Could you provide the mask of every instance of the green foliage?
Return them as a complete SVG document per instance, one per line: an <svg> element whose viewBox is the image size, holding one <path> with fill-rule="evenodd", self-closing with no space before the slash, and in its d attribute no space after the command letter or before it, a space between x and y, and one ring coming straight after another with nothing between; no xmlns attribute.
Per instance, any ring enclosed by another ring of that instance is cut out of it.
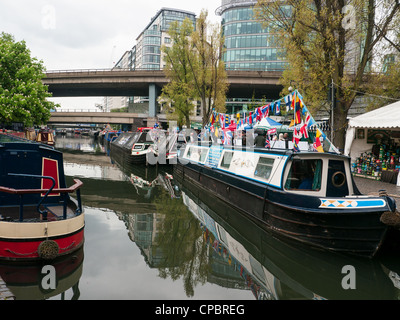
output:
<svg viewBox="0 0 400 320"><path fill-rule="evenodd" d="M31 57L30 52L24 41L16 42L12 36L3 32L0 36L0 123L9 124L16 122L24 123L25 126L45 124L50 117L50 110L56 107L55 103L45 100L52 95L48 93L47 88L42 82L45 70L41 61Z"/></svg>
<svg viewBox="0 0 400 320"><path fill-rule="evenodd" d="M171 24L169 32L172 42L172 47L163 46L162 50L165 56L166 66L164 70L170 82L163 90L162 96L164 100L169 102L172 111L177 118L178 125L185 124L190 127L190 117L194 109L194 101L198 99L201 103L203 114L203 124L207 124L213 108L220 112L225 111L226 94L228 87L227 80L227 76L222 58L224 40L222 34L220 26L213 26L207 22L207 12L203 11L197 21L195 30L192 23L188 18L181 25L177 22Z"/></svg>
<svg viewBox="0 0 400 320"><path fill-rule="evenodd" d="M266 0L258 0L256 13L258 18L271 28L276 36L277 42L282 49L282 54L289 63L281 80L282 85L287 89L295 81L295 87L301 91L305 98L307 106L314 112L322 108L326 102L328 85L333 81L336 88L336 106L334 114L334 144L340 149L344 148L348 112L353 103L357 93L362 89L365 77L373 69L374 57L385 38L389 35L389 30L396 29L396 19L399 15L400 3L396 0L391 0L380 2L373 0L354 0L349 3L345 1L335 0L288 0L284 2L273 2Z"/></svg>
<svg viewBox="0 0 400 320"><path fill-rule="evenodd" d="M181 126L185 123L188 128L190 127L190 116L193 112L193 104L192 102L195 98L195 92L193 86L193 75L190 69L189 59L193 60L194 53L192 49L188 36L192 33L194 29L191 20L186 18L181 25L176 21L172 23L169 30L169 34L173 43L172 47L163 46L162 50L165 55L165 59L166 65L164 70L170 81L163 89L161 97L167 102L177 119L178 125Z"/></svg>

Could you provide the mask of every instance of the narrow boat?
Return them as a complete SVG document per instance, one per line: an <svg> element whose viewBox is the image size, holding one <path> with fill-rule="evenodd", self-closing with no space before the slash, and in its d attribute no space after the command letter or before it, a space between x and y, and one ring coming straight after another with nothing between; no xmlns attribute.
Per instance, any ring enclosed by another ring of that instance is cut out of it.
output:
<svg viewBox="0 0 400 320"><path fill-rule="evenodd" d="M42 143L45 144L52 146L54 146L55 142L54 139L54 135L51 129L40 129L37 133L36 138L36 142Z"/></svg>
<svg viewBox="0 0 400 320"><path fill-rule="evenodd" d="M160 129L148 128L140 128L135 132L129 132L121 133L115 140L111 142L110 147L111 152L115 158L122 158L124 163L125 162L128 164L146 164L147 155L149 152L149 148L161 137L165 135L164 131Z"/></svg>
<svg viewBox="0 0 400 320"><path fill-rule="evenodd" d="M6 135L0 133L0 259L17 261L34 260L52 260L73 252L82 247L84 240L84 216L80 196L81 181L76 179L71 187L67 188L64 174L63 159L62 153L47 145ZM69 195L76 192L76 200Z"/></svg>
<svg viewBox="0 0 400 320"><path fill-rule="evenodd" d="M389 227L381 221L382 214L395 212L396 206L395 201L387 196L372 197L361 195L352 178L349 158L340 154L313 152L297 152L287 149L274 149L204 144L187 144L177 164L174 168L174 174L214 193L219 198L263 223L270 230L280 236L292 239L317 247L338 252L362 255L371 257L375 255L383 243Z"/></svg>
<svg viewBox="0 0 400 320"><path fill-rule="evenodd" d="M147 162L151 164L176 164L178 159L178 152L186 142L184 134L180 133L173 132L164 136L156 143L150 146L149 151L147 155Z"/></svg>

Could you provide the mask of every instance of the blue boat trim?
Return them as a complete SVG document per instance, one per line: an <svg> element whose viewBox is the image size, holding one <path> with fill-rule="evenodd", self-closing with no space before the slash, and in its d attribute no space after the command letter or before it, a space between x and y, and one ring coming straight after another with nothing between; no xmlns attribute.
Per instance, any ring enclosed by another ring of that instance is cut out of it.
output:
<svg viewBox="0 0 400 320"><path fill-rule="evenodd" d="M382 208L386 207L387 204L385 200L381 199L348 199L344 200L340 199L329 199L325 198L323 199L319 199L321 200L321 204L319 208L343 209L349 209L372 208Z"/></svg>

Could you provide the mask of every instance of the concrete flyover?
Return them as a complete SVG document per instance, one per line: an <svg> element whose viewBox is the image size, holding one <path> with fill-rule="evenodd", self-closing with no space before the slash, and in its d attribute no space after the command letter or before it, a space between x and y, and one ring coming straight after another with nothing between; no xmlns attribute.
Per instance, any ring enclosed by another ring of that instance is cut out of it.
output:
<svg viewBox="0 0 400 320"><path fill-rule="evenodd" d="M154 95L158 96L162 87L169 82L162 70L139 70L117 69L103 69L101 70L70 70L48 71L45 78L43 79L43 83L48 86L48 90L56 97L102 96L150 96ZM279 93L282 87L279 84L279 79L283 73L279 71L244 71L227 71L228 75L229 90L227 94L227 98L261 98L265 97L270 98L275 98Z"/></svg>
<svg viewBox="0 0 400 320"><path fill-rule="evenodd" d="M62 124L126 124L133 125L142 126L147 123L148 118L148 114L126 113L97 112L53 112L47 124L53 125Z"/></svg>

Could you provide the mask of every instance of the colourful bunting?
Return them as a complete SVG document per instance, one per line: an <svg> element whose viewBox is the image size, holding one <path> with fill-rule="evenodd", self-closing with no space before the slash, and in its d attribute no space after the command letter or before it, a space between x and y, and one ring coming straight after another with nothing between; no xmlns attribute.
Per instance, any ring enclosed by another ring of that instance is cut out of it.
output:
<svg viewBox="0 0 400 320"><path fill-rule="evenodd" d="M310 139L309 133L310 127L317 125L313 117L312 117L304 103L303 98L299 92L295 90L283 98L265 105L257 108L246 116L246 112L236 114L236 120L235 115L231 115L220 113L213 111L210 116L210 120L206 128L218 137L218 127L224 131L224 142L228 143L229 139L228 135L225 131L235 130L240 127L244 128L247 124L251 127L264 118L274 115L281 115L283 103L286 105L286 111L294 111L294 117L291 121L289 128L294 126L294 135L293 142L295 151L298 150L298 144L302 138ZM317 127L317 137L313 144L314 148L319 152L324 152L320 139L322 137L329 147L329 151L336 152L340 152L331 143L324 133Z"/></svg>

